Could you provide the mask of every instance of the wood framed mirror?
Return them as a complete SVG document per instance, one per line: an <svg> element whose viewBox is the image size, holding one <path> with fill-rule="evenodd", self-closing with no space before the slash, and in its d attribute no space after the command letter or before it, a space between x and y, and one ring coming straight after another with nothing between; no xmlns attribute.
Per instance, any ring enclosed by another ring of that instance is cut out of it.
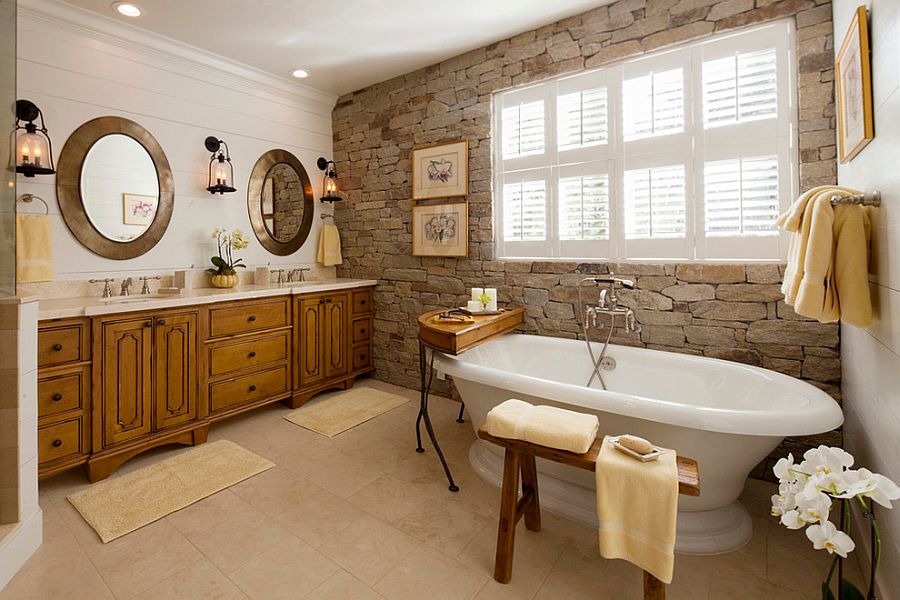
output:
<svg viewBox="0 0 900 600"><path fill-rule="evenodd" d="M312 225L314 213L314 194L308 174L298 159L287 150L275 149L267 152L258 159L251 173L248 190L248 211L253 231L263 247L273 254L283 256L296 252L308 238Z"/></svg>
<svg viewBox="0 0 900 600"><path fill-rule="evenodd" d="M56 182L59 206L66 225L77 239L87 248L98 255L117 260L125 260L145 254L160 241L170 222L174 203L174 182L168 160L156 139L139 124L121 117L108 116L91 120L79 127L68 139L59 157Z"/></svg>

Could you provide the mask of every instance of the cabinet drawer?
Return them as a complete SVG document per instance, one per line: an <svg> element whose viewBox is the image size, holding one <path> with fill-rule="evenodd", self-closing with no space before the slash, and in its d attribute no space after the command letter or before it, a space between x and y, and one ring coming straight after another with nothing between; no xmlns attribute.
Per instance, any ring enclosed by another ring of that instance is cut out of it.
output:
<svg viewBox="0 0 900 600"><path fill-rule="evenodd" d="M288 382L287 365L277 368L247 375L210 385L210 411L215 412L236 405L261 399L285 392L288 388Z"/></svg>
<svg viewBox="0 0 900 600"><path fill-rule="evenodd" d="M38 458L40 464L66 457L82 454L82 418L77 418L44 427L38 429Z"/></svg>
<svg viewBox="0 0 900 600"><path fill-rule="evenodd" d="M236 371L248 369L289 358L290 338L288 330L275 335L210 348L209 376L217 376Z"/></svg>
<svg viewBox="0 0 900 600"><path fill-rule="evenodd" d="M249 303L238 306L210 309L210 333L211 337L217 337L285 326L289 324L289 300L285 298L270 301Z"/></svg>
<svg viewBox="0 0 900 600"><path fill-rule="evenodd" d="M372 300L372 291L370 287L362 290L356 290L352 292L352 314L356 315L369 313L373 311Z"/></svg>
<svg viewBox="0 0 900 600"><path fill-rule="evenodd" d="M371 318L356 319L352 323L352 339L353 343L356 343L368 341L371 337Z"/></svg>
<svg viewBox="0 0 900 600"><path fill-rule="evenodd" d="M89 386L87 380L87 370L83 369L77 372L38 380L38 417L42 418L73 410L82 409L84 405L83 400L89 392Z"/></svg>
<svg viewBox="0 0 900 600"><path fill-rule="evenodd" d="M362 344L364 345L357 346L353 348L352 359L352 370L355 371L367 368L371 366L371 350L369 344Z"/></svg>
<svg viewBox="0 0 900 600"><path fill-rule="evenodd" d="M40 329L38 333L38 366L43 367L87 360L86 327L82 322L68 326Z"/></svg>

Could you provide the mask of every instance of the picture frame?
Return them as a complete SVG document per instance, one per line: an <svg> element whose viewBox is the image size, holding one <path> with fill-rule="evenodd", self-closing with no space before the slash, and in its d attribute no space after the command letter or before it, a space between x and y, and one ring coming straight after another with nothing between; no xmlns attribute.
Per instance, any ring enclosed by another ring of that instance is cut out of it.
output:
<svg viewBox="0 0 900 600"><path fill-rule="evenodd" d="M158 206L158 200L157 196L135 194L123 193L123 223L127 225L147 226L151 225L155 218Z"/></svg>
<svg viewBox="0 0 900 600"><path fill-rule="evenodd" d="M837 89L838 145L840 163L850 162L874 137L874 124L869 37L866 5L862 5L857 8L835 60L835 78Z"/></svg>
<svg viewBox="0 0 900 600"><path fill-rule="evenodd" d="M468 256L468 202L457 202L455 203L417 205L413 207L412 229L413 237L413 256L464 257Z"/></svg>
<svg viewBox="0 0 900 600"><path fill-rule="evenodd" d="M464 141L449 143L412 150L412 199L417 200L468 196L468 142Z"/></svg>

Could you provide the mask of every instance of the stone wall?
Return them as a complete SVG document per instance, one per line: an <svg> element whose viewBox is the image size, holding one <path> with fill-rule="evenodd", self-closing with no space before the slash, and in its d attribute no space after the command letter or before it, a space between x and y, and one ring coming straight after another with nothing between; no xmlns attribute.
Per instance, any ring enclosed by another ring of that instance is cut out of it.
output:
<svg viewBox="0 0 900 600"><path fill-rule="evenodd" d="M729 265L503 261L495 260L492 221L491 118L492 92L592 67L715 33L781 18L794 18L797 28L800 188L835 182L834 58L830 0L622 0L611 4L484 47L339 98L333 114L334 152L340 188L348 200L335 208L345 258L338 275L379 279L375 328L376 377L402 385L417 388L416 315L433 307L460 305L471 286L497 286L501 301L527 306L527 330L544 335L576 337L575 284L587 273L613 272L637 278L637 290L623 295L625 304L634 308L644 329L639 335L617 336L617 342L729 359L763 366L807 379L839 399L838 327L801 320L781 302L777 265ZM461 139L469 142L469 255L468 259L411 257L411 149Z"/></svg>

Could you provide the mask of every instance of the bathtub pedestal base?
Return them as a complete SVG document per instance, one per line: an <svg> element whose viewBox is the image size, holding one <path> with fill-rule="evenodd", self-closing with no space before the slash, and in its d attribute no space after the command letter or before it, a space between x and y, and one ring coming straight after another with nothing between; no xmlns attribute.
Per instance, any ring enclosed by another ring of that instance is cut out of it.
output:
<svg viewBox="0 0 900 600"><path fill-rule="evenodd" d="M720 508L703 511L679 511L675 551L680 554L711 555L732 552L744 546L752 536L752 521L748 512L738 501ZM555 477L541 471L540 464L538 468L542 507L553 512L597 528L596 501L596 491ZM503 471L503 457L488 444L477 441L471 447L469 453L470 464L481 477L493 485L500 487Z"/></svg>

